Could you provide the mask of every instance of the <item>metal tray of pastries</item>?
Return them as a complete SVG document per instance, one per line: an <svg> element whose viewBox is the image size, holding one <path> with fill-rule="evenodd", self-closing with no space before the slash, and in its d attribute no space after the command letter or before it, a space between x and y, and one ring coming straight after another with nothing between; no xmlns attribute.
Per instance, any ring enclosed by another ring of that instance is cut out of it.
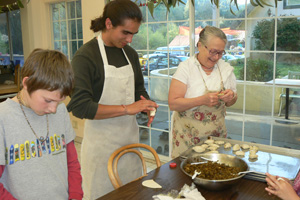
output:
<svg viewBox="0 0 300 200"><path fill-rule="evenodd" d="M181 158L185 159L187 157L199 154L212 153L219 153L237 156L245 161L249 166L250 170L255 172L246 174L244 177L246 178L260 181L265 182L266 172L271 173L269 174L285 177L293 181L297 175L299 171L300 167L300 150L290 149L279 147L236 140L231 139L214 137L210 137L209 139L214 141L208 141L207 142L208 138L201 138L199 143L195 146L189 149L181 154ZM231 147L224 148L224 145L227 143L231 144ZM204 149L202 145L206 144L209 146ZM216 145L211 145L211 143L220 146L215 149ZM256 150L254 155L253 150ZM236 145L237 143L240 148Z"/></svg>

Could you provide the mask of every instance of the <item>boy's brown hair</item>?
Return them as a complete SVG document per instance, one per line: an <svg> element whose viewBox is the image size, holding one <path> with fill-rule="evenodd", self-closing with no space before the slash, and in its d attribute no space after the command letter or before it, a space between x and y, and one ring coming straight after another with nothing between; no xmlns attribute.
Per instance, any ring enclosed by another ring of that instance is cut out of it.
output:
<svg viewBox="0 0 300 200"><path fill-rule="evenodd" d="M55 50L51 50L35 49L31 53L25 62L21 70L22 78L27 77L26 84L29 95L33 92L40 89L44 89L50 91L60 90L61 97L70 95L74 85L74 76L71 65L67 58L64 54L60 52Z"/></svg>

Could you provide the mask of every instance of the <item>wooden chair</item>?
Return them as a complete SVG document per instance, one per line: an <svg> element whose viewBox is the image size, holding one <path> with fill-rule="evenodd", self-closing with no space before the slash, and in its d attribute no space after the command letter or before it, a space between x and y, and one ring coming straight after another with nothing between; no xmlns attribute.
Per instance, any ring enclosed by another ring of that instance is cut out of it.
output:
<svg viewBox="0 0 300 200"><path fill-rule="evenodd" d="M298 71L288 71L288 79L300 79L300 72ZM300 93L299 89L293 89L295 90L291 90L289 91L294 93L290 94L289 93L289 98L300 98ZM280 104L278 117L279 116L281 115L282 106L282 102L283 104L282 98L286 98L286 94L284 93L284 89L283 87L282 92L280 95Z"/></svg>
<svg viewBox="0 0 300 200"><path fill-rule="evenodd" d="M118 149L112 154L111 155L108 161L108 174L112 184L114 187L116 189L123 185L119 177L119 175L117 169L118 162L119 160L124 154L129 153L133 153L137 154L140 158L142 162L143 170L143 176L139 177L141 178L147 175L147 170L144 158L141 152L134 148L143 148L149 150L153 155L155 159L157 167L160 167L161 165L160 159L159 159L158 155L154 149L148 145L140 143L135 143L137 144L130 144L122 147Z"/></svg>

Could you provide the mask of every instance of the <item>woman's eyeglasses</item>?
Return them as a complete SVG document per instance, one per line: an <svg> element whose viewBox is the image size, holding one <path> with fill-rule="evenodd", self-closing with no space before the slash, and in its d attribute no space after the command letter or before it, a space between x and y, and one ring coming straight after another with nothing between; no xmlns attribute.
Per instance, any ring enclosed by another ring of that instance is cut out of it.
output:
<svg viewBox="0 0 300 200"><path fill-rule="evenodd" d="M207 46L204 47L210 52L208 53L212 56L218 55L218 57L220 57L226 54L225 50L221 51L218 51L214 49L209 50Z"/></svg>

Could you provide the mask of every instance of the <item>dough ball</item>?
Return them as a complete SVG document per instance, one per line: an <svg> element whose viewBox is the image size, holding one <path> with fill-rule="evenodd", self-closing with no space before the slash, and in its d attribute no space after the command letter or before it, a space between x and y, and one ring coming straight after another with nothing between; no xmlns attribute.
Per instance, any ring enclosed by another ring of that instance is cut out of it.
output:
<svg viewBox="0 0 300 200"><path fill-rule="evenodd" d="M237 151L234 153L238 156L244 156L245 154L245 152L243 151Z"/></svg>
<svg viewBox="0 0 300 200"><path fill-rule="evenodd" d="M232 147L232 145L228 142L224 144L224 148L227 149Z"/></svg>
<svg viewBox="0 0 300 200"><path fill-rule="evenodd" d="M220 146L217 144L209 144L209 146L215 147L219 148Z"/></svg>
<svg viewBox="0 0 300 200"><path fill-rule="evenodd" d="M245 150L249 149L250 147L250 145L246 144L242 144L241 147Z"/></svg>
<svg viewBox="0 0 300 200"><path fill-rule="evenodd" d="M150 112L150 116L155 116L156 110L155 108L155 110L151 110Z"/></svg>
<svg viewBox="0 0 300 200"><path fill-rule="evenodd" d="M257 155L255 150L250 150L249 157L250 159L254 159L258 158L258 155Z"/></svg>
<svg viewBox="0 0 300 200"><path fill-rule="evenodd" d="M207 149L214 151L219 148L215 146L209 146Z"/></svg>
<svg viewBox="0 0 300 200"><path fill-rule="evenodd" d="M204 148L200 146L195 146L192 148L195 152L200 153L201 153L205 151L205 148Z"/></svg>
<svg viewBox="0 0 300 200"><path fill-rule="evenodd" d="M225 143L225 142L221 140L217 140L216 142L215 140L215 144L221 145Z"/></svg>
<svg viewBox="0 0 300 200"><path fill-rule="evenodd" d="M205 149L210 145L207 144L206 144L199 145L203 148Z"/></svg>
<svg viewBox="0 0 300 200"><path fill-rule="evenodd" d="M254 150L256 153L258 151L258 147L256 146L250 146L250 150Z"/></svg>
<svg viewBox="0 0 300 200"><path fill-rule="evenodd" d="M239 144L235 144L232 149L233 151L237 151L240 150L240 145Z"/></svg>
<svg viewBox="0 0 300 200"><path fill-rule="evenodd" d="M214 143L214 140L210 139L207 140L203 143L210 144Z"/></svg>

